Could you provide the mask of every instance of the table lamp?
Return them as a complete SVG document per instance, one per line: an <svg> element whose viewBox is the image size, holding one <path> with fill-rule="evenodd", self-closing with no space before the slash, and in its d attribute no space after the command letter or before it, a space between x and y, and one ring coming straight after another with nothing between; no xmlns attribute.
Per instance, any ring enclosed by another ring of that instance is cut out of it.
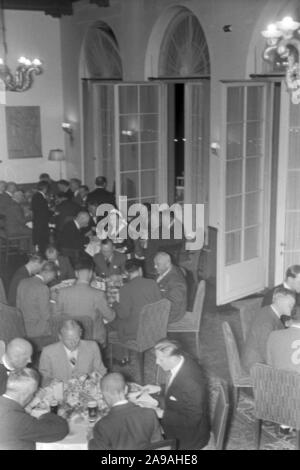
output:
<svg viewBox="0 0 300 470"><path fill-rule="evenodd" d="M65 156L63 150L59 149L51 149L49 153L48 160L51 161L55 161L59 162L60 166L60 179L62 179L62 161L66 160L65 159Z"/></svg>

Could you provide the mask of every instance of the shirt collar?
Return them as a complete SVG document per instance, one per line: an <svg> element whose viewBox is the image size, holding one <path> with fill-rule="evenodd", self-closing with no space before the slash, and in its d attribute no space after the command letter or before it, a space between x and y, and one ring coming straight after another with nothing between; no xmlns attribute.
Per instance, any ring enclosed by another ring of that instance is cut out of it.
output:
<svg viewBox="0 0 300 470"><path fill-rule="evenodd" d="M279 313L276 309L276 307L272 304L271 303L271 308L277 317L280 319L281 315Z"/></svg>
<svg viewBox="0 0 300 470"><path fill-rule="evenodd" d="M171 271L172 267L171 265L166 271L157 278L157 282L160 282L163 278L167 276L167 274Z"/></svg>
<svg viewBox="0 0 300 470"><path fill-rule="evenodd" d="M36 274L35 277L40 278L38 279L42 280L43 284L44 282L44 280L42 276L38 274Z"/></svg>
<svg viewBox="0 0 300 470"><path fill-rule="evenodd" d="M295 324L296 323L291 324L290 327L292 327L300 329L300 323Z"/></svg>
<svg viewBox="0 0 300 470"><path fill-rule="evenodd" d="M64 344L63 346L66 352L68 358L73 357L75 357L77 360L79 345L78 348L76 350L72 351L70 351Z"/></svg>
<svg viewBox="0 0 300 470"><path fill-rule="evenodd" d="M15 370L12 367L7 364L6 356L5 353L2 357L1 361L4 366L7 370L11 371Z"/></svg>
<svg viewBox="0 0 300 470"><path fill-rule="evenodd" d="M41 191L37 191L44 197L45 200L46 198L45 194Z"/></svg>
<svg viewBox="0 0 300 470"><path fill-rule="evenodd" d="M117 407L115 406L123 405L128 403L128 400L124 399L125 400L121 400L113 404L112 407Z"/></svg>
<svg viewBox="0 0 300 470"><path fill-rule="evenodd" d="M171 377L168 386L172 383L175 377L178 373L180 369L184 362L184 357L182 356L180 356L180 360L178 364L173 368L170 371Z"/></svg>
<svg viewBox="0 0 300 470"><path fill-rule="evenodd" d="M79 230L80 230L80 226L77 221L78 220L74 219L74 222L76 226L78 229Z"/></svg>

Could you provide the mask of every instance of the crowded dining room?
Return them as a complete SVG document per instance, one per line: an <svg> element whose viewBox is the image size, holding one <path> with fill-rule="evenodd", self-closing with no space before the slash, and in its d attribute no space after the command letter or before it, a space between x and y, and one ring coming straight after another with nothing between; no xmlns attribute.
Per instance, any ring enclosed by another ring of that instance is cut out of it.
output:
<svg viewBox="0 0 300 470"><path fill-rule="evenodd" d="M199 450L300 450L300 0L0 0L0 450L96 450L97 458L118 458L122 451L146 452L160 459L190 451L191 462L196 464Z"/></svg>

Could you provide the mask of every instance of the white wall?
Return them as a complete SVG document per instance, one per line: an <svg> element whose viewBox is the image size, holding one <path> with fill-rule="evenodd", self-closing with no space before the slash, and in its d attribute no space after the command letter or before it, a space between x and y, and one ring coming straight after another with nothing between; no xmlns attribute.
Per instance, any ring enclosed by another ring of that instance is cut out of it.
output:
<svg viewBox="0 0 300 470"><path fill-rule="evenodd" d="M7 154L6 129L4 105L0 104L0 161L0 179L13 180L20 183L33 182L37 181L40 173L47 172L56 180L59 176L59 163L47 161L50 148L60 148L64 150L64 134L61 128L61 123L63 119L62 72L61 60L60 29L59 21L41 12L5 11L6 33L8 48L8 63L12 70L15 70L18 58L23 55L30 58L39 57L44 63L44 70L43 74L34 78L34 83L31 89L25 92L5 92L5 98L6 104L12 106L40 106L41 122L42 153L43 158L9 160Z"/></svg>

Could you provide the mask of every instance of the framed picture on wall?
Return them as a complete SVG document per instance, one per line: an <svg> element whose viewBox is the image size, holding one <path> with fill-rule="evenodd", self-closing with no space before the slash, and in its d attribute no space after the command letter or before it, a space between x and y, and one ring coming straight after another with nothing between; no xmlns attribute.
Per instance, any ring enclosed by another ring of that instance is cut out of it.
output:
<svg viewBox="0 0 300 470"><path fill-rule="evenodd" d="M42 158L41 130L40 111L40 106L6 106L6 123L7 135L8 157L10 159L37 158Z"/></svg>

